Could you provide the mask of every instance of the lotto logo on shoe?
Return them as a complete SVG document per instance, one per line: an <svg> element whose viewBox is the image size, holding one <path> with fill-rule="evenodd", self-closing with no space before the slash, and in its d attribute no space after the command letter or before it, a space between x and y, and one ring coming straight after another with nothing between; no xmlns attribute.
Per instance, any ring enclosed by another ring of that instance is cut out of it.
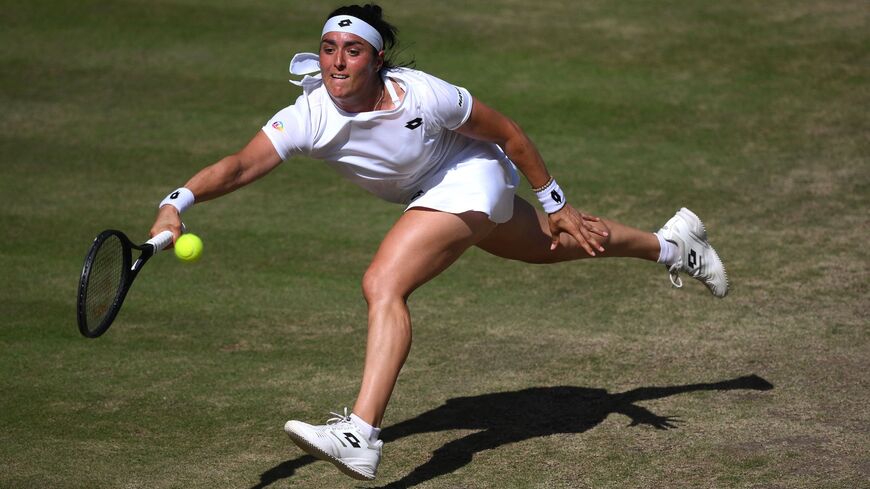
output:
<svg viewBox="0 0 870 489"><path fill-rule="evenodd" d="M697 267L697 255L694 249L691 249L688 256L687 265L689 268L694 269Z"/></svg>
<svg viewBox="0 0 870 489"><path fill-rule="evenodd" d="M360 441L351 433L347 432L343 433L346 440L355 448L360 448L361 446Z"/></svg>

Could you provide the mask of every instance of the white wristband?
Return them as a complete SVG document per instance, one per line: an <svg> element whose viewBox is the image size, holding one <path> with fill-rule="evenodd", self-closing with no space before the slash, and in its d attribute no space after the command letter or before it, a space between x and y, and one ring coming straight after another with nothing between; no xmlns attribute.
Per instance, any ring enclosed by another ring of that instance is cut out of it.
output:
<svg viewBox="0 0 870 489"><path fill-rule="evenodd" d="M178 210L179 214L183 212L194 204L195 198L192 192L188 189L184 187L181 187L171 193L164 198L159 205L158 209L166 205L172 205Z"/></svg>
<svg viewBox="0 0 870 489"><path fill-rule="evenodd" d="M566 204L566 200L563 192L554 179L551 179L549 184L541 190L536 192L535 193L545 212L549 214L556 212L563 208Z"/></svg>

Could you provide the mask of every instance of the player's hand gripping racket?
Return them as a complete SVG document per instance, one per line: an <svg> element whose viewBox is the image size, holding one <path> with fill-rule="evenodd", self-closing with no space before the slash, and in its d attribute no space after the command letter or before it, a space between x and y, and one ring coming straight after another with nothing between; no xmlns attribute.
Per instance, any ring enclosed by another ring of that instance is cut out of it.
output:
<svg viewBox="0 0 870 489"><path fill-rule="evenodd" d="M141 245L134 244L122 232L115 230L106 230L99 234L94 241L85 259L78 289L77 314L79 330L84 337L94 338L99 337L109 328L119 311L132 283L144 265L153 255L162 250L172 242L172 233L168 230L160 233ZM133 262L133 249L140 251L138 258Z"/></svg>

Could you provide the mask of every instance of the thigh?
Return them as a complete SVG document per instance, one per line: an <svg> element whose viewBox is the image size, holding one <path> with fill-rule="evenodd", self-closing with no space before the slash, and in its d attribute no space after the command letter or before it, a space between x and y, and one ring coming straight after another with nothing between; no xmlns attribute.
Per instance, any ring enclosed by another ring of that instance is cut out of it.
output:
<svg viewBox="0 0 870 489"><path fill-rule="evenodd" d="M551 263L590 257L570 235L563 233L560 237L560 246L555 250L550 250L552 239L547 216L520 197L516 196L514 203L514 213L510 220L497 226L493 231L476 245L482 249L492 254L500 257L532 263Z"/></svg>
<svg viewBox="0 0 870 489"><path fill-rule="evenodd" d="M367 299L372 299L374 295L398 296L407 297L414 290L443 271L451 264L468 248L477 243L497 226L482 212L468 212L454 214L427 209L415 208L405 212L386 235L366 273L363 285Z"/></svg>

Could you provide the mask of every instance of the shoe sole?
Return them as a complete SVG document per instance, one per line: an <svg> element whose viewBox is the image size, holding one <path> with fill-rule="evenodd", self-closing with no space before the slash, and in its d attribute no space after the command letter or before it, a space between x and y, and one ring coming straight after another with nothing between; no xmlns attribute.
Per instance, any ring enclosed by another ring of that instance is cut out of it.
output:
<svg viewBox="0 0 870 489"><path fill-rule="evenodd" d="M686 223L691 225L692 220L696 220L700 228L700 235L690 229L691 232L702 241L708 245L710 250L718 263L721 267L722 273L725 283L725 291L720 295L716 294L712 287L705 282L704 283L713 295L718 298L724 298L728 293L730 289L730 284L725 266L714 247L709 244L706 228L702 220L692 211L684 207L680 209L677 214L681 216Z"/></svg>
<svg viewBox="0 0 870 489"><path fill-rule="evenodd" d="M305 452L321 460L329 462L336 466L341 472L348 476L357 480L362 480L369 481L374 480L375 476L360 472L351 466L325 452L318 447L310 443L301 435L285 427L285 431L294 443Z"/></svg>
<svg viewBox="0 0 870 489"><path fill-rule="evenodd" d="M720 298L724 298L728 293L730 289L730 284L726 270L724 264L718 255L715 249L711 245L710 250L718 263L720 264L725 284L724 291L720 296L709 286L707 287L715 297ZM707 285L706 281L704 285Z"/></svg>

